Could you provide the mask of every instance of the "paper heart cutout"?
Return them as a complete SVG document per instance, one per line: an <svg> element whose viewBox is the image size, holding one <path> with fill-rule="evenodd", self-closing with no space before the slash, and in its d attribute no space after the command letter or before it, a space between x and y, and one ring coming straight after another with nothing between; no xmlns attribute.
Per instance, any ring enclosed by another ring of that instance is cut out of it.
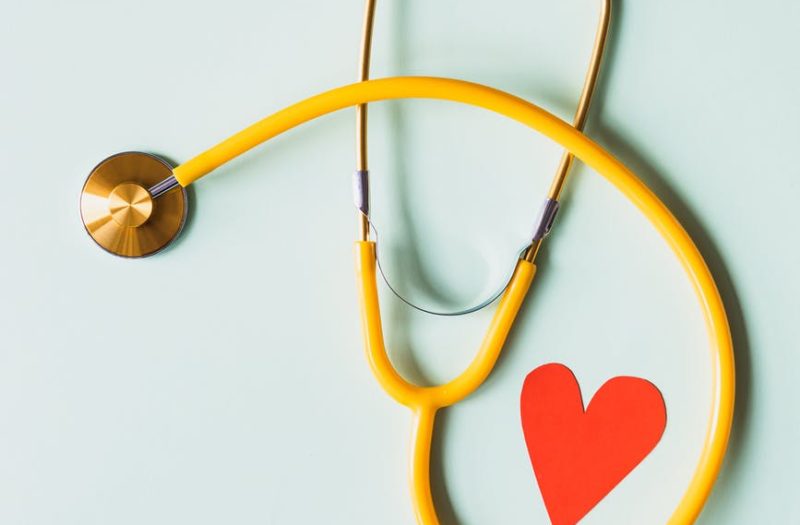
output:
<svg viewBox="0 0 800 525"><path fill-rule="evenodd" d="M597 392L585 410L579 385L571 370L562 364L546 364L532 371L525 379L521 395L521 415L523 431L534 472L547 510L553 525L575 525L639 464L655 447L663 434L666 424L666 409L663 397L655 385L641 378L620 376L608 380Z"/></svg>

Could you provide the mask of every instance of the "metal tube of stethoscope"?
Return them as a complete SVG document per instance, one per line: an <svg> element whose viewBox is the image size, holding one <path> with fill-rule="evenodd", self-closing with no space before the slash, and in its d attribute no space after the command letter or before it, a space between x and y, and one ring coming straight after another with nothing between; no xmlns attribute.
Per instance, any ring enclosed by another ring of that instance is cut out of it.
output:
<svg viewBox="0 0 800 525"><path fill-rule="evenodd" d="M176 188L181 186L173 174L169 176L156 184L147 189L152 199L155 199L163 195Z"/></svg>

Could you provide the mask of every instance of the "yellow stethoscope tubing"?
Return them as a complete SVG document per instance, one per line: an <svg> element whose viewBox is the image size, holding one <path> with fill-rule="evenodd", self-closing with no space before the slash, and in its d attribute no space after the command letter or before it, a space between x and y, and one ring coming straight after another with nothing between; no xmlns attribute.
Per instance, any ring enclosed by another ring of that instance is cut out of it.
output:
<svg viewBox="0 0 800 525"><path fill-rule="evenodd" d="M423 387L412 384L402 378L393 366L386 351L382 329L379 300L376 282L376 260L375 243L371 241L357 241L355 245L356 270L361 308L362 323L368 360L372 371L385 391L398 402L410 408L413 413L412 445L409 477L413 504L417 522L423 525L435 525L439 524L430 484L430 457L435 417L438 409L454 404L468 396L481 385L493 369L534 277L536 268L534 264L523 259L519 259L513 275L503 294L477 354L466 370L449 382L438 386Z"/></svg>
<svg viewBox="0 0 800 525"><path fill-rule="evenodd" d="M712 409L702 450L693 476L687 489L668 523L672 525L694 523L709 495L723 462L733 418L735 383L733 347L725 309L714 281L702 257L690 237L662 202L626 167L593 141L565 122L537 106L510 94L471 82L433 77L396 77L361 82L334 89L292 105L250 126L176 168L173 173L179 184L186 186L228 161L283 132L320 116L349 107L388 99L409 98L442 99L481 107L509 117L536 130L560 145L605 178L624 194L649 220L666 241L682 265L694 288L707 324L712 352ZM378 304L365 293L375 286L374 270L364 266L359 256L362 310L371 310L369 317L362 313L364 320L379 318ZM399 377L387 357L374 362L380 369L377 379L390 394L396 388ZM429 455L430 442L419 444L432 429L432 409L422 418L417 410L414 448L426 448ZM417 406L424 408L429 390L404 388L397 393L407 400L417 397ZM417 473L426 475L424 480L415 479L413 488L417 502L421 492L429 492L428 464ZM482 366L489 368L476 375L472 366L467 369L472 381L483 380L495 362L487 359ZM373 324L364 328L368 334L381 329ZM463 381L456 383L461 388L478 386ZM370 345L371 335L367 341L370 354L377 351ZM433 518L427 523L436 523L434 510ZM382 343L378 350L385 354Z"/></svg>
<svg viewBox="0 0 800 525"><path fill-rule="evenodd" d="M393 367L385 350L375 273L376 260L375 253L375 243L371 241L356 241L356 270L361 302L361 311L368 358L372 370L387 393L398 402L414 410L434 410L457 403L473 392L487 378L498 358L502 347L533 279L536 268L534 264L520 259L506 289L503 294L477 355L464 372L449 382L438 386L422 387L406 381Z"/></svg>

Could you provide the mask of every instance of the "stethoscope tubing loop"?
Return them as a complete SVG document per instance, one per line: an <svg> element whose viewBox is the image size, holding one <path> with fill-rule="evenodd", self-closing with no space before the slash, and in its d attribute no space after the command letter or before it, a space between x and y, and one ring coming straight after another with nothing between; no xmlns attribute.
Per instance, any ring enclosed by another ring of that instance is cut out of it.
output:
<svg viewBox="0 0 800 525"><path fill-rule="evenodd" d="M642 212L665 240L681 263L694 288L707 324L711 344L712 400L705 442L689 486L669 521L669 525L682 525L694 522L708 497L722 465L730 433L733 416L735 380L733 347L725 309L715 283L700 253L690 237L664 204L623 164L578 130L546 111L520 98L492 88L464 81L430 77L396 77L356 83L331 90L297 103L258 122L174 169L173 174L181 186L186 186L228 161L277 135L315 118L350 106L398 98L430 98L464 103L483 108L519 121L555 141L611 183ZM469 368L460 377L486 378L490 370ZM434 513L425 523L439 523ZM423 491L429 480L419 480ZM404 388L406 397L416 391ZM388 377L399 376L393 368ZM384 366L391 366L387 356ZM437 399L439 405L448 399Z"/></svg>

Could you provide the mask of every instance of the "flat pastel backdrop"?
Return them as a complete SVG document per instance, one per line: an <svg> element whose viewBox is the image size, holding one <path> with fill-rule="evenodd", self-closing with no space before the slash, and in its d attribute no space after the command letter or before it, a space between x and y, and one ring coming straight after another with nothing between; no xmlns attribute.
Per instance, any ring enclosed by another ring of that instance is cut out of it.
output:
<svg viewBox="0 0 800 525"><path fill-rule="evenodd" d="M345 111L314 122L224 167L190 190L193 209L184 235L171 250L143 261L108 256L87 239L78 216L78 195L85 176L105 156L123 150L149 150L179 163L246 125L294 101L355 79L362 1L84 1L2 0L0 22L0 210L0 522L7 525L176 524L411 524L405 469L410 417L379 390L363 359L350 247L356 229L349 183L354 164L354 111ZM735 429L725 469L700 524L792 523L800 520L797 391L799 272L798 67L800 4L794 1L618 0L608 57L587 132L640 175L665 200L695 238L719 283L733 324L740 387ZM579 165L571 179L554 235L544 250L536 282L496 371L478 393L443 415L432 469L444 524L547 524L518 421L518 397L525 373L544 363L559 361L573 368L588 399L608 377L624 374L645 377L661 387L668 407L668 429L656 450L584 520L585 524L663 524L683 493L696 461L710 407L709 355L699 308L681 269L649 224L601 177ZM559 148L516 124L486 112L445 103L407 102L375 105L371 113L373 202L386 270L405 293L426 304L453 307L478 301L501 284L531 226L560 154ZM582 83L598 16L598 1L385 0L378 3L373 75L430 74L477 80L525 97L569 119ZM433 384L454 376L471 359L492 311L453 320L419 316L384 292L386 336L400 370L417 381Z"/></svg>

